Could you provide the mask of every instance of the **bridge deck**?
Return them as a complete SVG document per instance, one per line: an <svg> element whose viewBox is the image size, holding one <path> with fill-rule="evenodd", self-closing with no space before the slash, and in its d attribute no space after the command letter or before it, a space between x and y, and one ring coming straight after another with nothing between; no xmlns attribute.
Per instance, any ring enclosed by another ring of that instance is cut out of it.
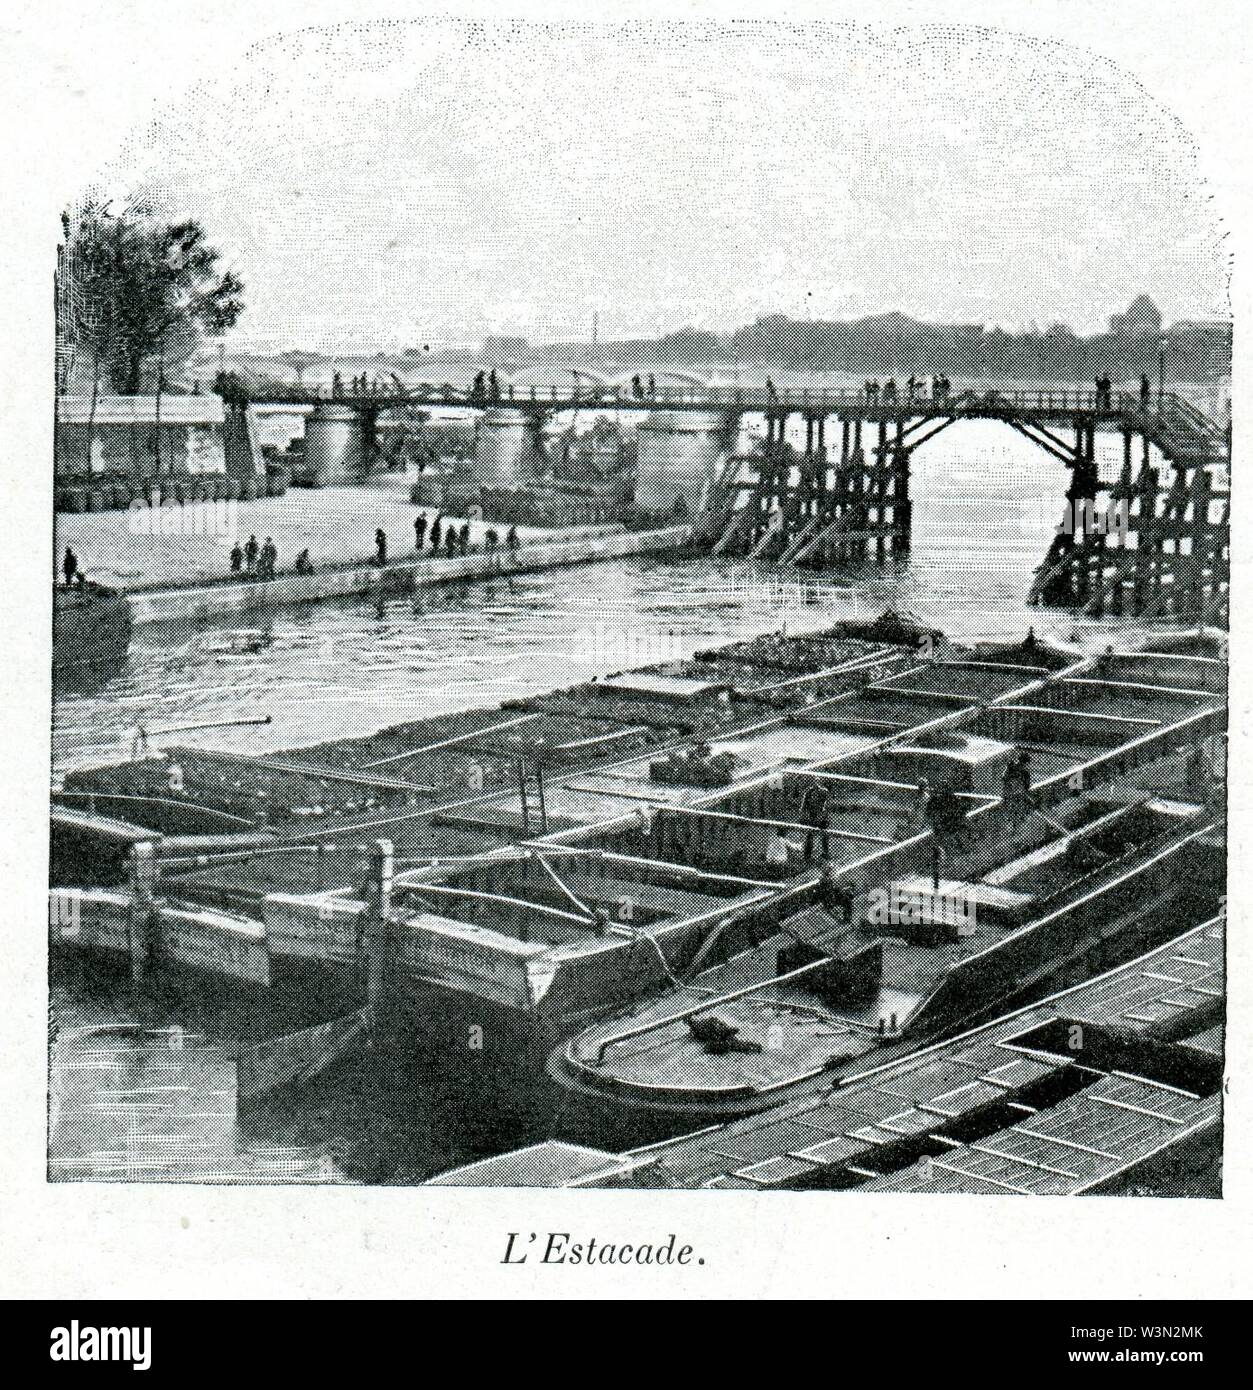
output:
<svg viewBox="0 0 1253 1390"><path fill-rule="evenodd" d="M703 412L722 411L830 415L874 421L968 418L1028 418L1068 422L1078 418L1124 424L1137 428L1151 426L1166 409L1191 410L1186 402L1172 394L1145 402L1136 394L1072 390L973 390L938 396L931 393L900 391L895 399L851 389L769 389L753 386L663 387L637 394L628 389L565 385L503 385L495 392L483 393L442 384L423 383L410 388L359 392L294 387L259 391L252 399L253 405L315 405L333 403L368 412L415 406L449 406L475 409L506 408L543 412L605 406L626 410Z"/></svg>

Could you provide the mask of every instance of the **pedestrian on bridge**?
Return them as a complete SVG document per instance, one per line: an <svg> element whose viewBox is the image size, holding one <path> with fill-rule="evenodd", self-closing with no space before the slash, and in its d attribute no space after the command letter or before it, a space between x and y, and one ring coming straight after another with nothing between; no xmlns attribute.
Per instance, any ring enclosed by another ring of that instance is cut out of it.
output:
<svg viewBox="0 0 1253 1390"><path fill-rule="evenodd" d="M428 523L426 515L424 512L418 515L414 522L414 536L415 534L414 546L415 550L420 552L423 548Z"/></svg>
<svg viewBox="0 0 1253 1390"><path fill-rule="evenodd" d="M516 552L519 546L519 538L517 524L511 524L506 536L506 546L509 551Z"/></svg>
<svg viewBox="0 0 1253 1390"><path fill-rule="evenodd" d="M865 384L864 390L868 402L873 402L877 401L879 393L879 383L875 380L868 380Z"/></svg>
<svg viewBox="0 0 1253 1390"><path fill-rule="evenodd" d="M500 401L501 393L496 370L493 366L488 376L488 385L490 397L493 401Z"/></svg>
<svg viewBox="0 0 1253 1390"><path fill-rule="evenodd" d="M638 400L643 398L644 392L642 380L640 374L635 374L631 379L632 393L633 397Z"/></svg>
<svg viewBox="0 0 1253 1390"><path fill-rule="evenodd" d="M656 386L654 377L652 373L649 373L647 380L648 386L648 393L650 397L655 397L656 393Z"/></svg>
<svg viewBox="0 0 1253 1390"><path fill-rule="evenodd" d="M385 565L387 561L387 538L385 533L381 528L377 528L375 534L376 556L376 563L381 567Z"/></svg>
<svg viewBox="0 0 1253 1390"><path fill-rule="evenodd" d="M441 543L442 521L442 516L438 513L432 525L430 533L430 546L433 554L438 555Z"/></svg>
<svg viewBox="0 0 1253 1390"><path fill-rule="evenodd" d="M1149 378L1146 374L1142 374L1140 386L1140 399L1142 407L1148 407L1151 397L1151 387Z"/></svg>
<svg viewBox="0 0 1253 1390"><path fill-rule="evenodd" d="M460 554L463 556L469 552L470 546L471 527L468 520L462 523L460 530L458 540Z"/></svg>
<svg viewBox="0 0 1253 1390"><path fill-rule="evenodd" d="M766 379L765 388L768 403L772 405L777 403L778 397L777 391L771 378L768 376Z"/></svg>

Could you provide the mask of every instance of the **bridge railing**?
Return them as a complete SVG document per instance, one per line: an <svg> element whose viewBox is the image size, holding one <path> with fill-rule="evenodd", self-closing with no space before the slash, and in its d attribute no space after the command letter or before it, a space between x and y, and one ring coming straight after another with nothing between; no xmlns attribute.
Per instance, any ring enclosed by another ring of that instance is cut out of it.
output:
<svg viewBox="0 0 1253 1390"><path fill-rule="evenodd" d="M1173 393L1145 397L1136 393L1065 389L1009 390L995 387L939 392L919 386L913 393L899 386L894 393L886 390L785 388L728 384L709 385L605 386L578 383L535 385L501 383L495 390L428 384L404 387L396 383L362 391L324 386L257 395L257 401L297 404L342 403L360 407L398 405L444 405L483 409L495 407L537 408L700 408L777 413L856 413L862 416L894 418L906 410L921 415L991 416L1021 414L1158 419L1169 414L1191 416L1194 428L1200 430L1208 418ZM1217 423L1208 420L1208 428L1218 431Z"/></svg>

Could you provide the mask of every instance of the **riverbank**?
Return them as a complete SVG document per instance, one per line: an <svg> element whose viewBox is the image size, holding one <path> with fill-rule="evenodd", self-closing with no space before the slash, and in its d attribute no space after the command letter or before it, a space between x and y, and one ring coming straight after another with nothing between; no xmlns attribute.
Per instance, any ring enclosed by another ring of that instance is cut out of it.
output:
<svg viewBox="0 0 1253 1390"><path fill-rule="evenodd" d="M594 528L567 535L552 533L526 540L518 550L481 551L450 558L424 558L379 565L365 562L302 574L282 575L266 582L220 582L196 588L178 587L128 592L134 624L174 621L188 623L225 616L251 614L286 605L377 592L391 596L431 585L536 572L540 570L676 550L690 539L691 527L674 527L640 532Z"/></svg>
<svg viewBox="0 0 1253 1390"><path fill-rule="evenodd" d="M424 516L428 534L438 510L412 504L406 476L389 473L356 486L291 490L283 496L248 501L192 504L183 512L138 514L127 511L56 516L57 557L72 547L82 573L126 594L134 623L188 621L262 611L289 604L381 592L394 595L429 585L658 552L683 544L689 534L685 527L629 534L622 526L588 526L558 530L519 525L519 550L511 556L503 546L506 528L497 524L498 548L487 551L488 523L469 521L469 553L456 556L414 550L414 522ZM250 537L273 540L278 553L277 578L264 583L243 581L229 572L231 546ZM381 568L373 562L376 529L386 534L391 562ZM294 574L295 557L307 550L313 573Z"/></svg>

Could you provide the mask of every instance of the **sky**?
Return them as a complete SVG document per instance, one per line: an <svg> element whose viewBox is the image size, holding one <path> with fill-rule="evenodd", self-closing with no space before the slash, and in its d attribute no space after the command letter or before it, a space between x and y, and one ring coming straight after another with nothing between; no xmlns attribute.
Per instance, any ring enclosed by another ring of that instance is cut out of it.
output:
<svg viewBox="0 0 1253 1390"><path fill-rule="evenodd" d="M767 313L838 320L897 310L922 319L1098 329L1143 290L1170 320L1227 315L1228 257L1218 210L1200 179L1189 133L1126 72L1082 49L984 28L639 21L610 25L405 20L296 30L246 50L228 75L182 93L100 171L96 191L157 190L172 214L197 216L247 286L247 312L234 337L240 345L321 350L477 343L485 334L518 334L537 341L587 337L595 311L603 339L651 335L689 325L725 332Z"/></svg>

